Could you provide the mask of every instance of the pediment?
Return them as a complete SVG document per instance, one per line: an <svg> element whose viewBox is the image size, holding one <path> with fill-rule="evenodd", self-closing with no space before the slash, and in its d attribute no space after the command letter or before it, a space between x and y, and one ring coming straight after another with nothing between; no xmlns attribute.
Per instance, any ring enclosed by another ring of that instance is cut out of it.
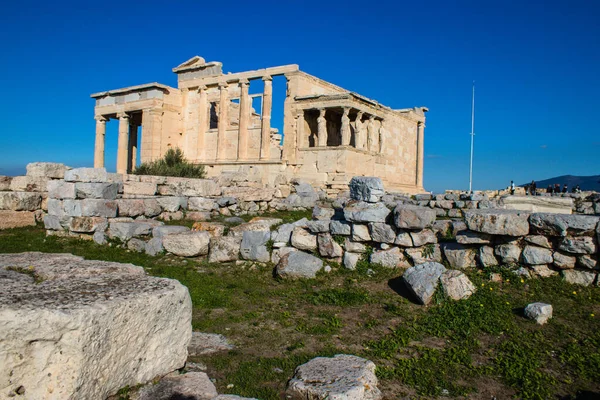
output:
<svg viewBox="0 0 600 400"><path fill-rule="evenodd" d="M174 68L173 69L174 73L179 71L192 69L196 68L200 68L206 65L206 62L204 58L199 56L195 56Z"/></svg>

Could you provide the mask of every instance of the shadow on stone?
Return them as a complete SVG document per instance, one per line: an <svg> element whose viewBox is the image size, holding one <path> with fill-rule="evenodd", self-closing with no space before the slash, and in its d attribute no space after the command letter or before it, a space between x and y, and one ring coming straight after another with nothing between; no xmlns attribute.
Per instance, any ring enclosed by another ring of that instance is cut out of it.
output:
<svg viewBox="0 0 600 400"><path fill-rule="evenodd" d="M401 296L405 298L415 304L421 304L418 300L414 295L409 289L401 276L388 280L388 287Z"/></svg>

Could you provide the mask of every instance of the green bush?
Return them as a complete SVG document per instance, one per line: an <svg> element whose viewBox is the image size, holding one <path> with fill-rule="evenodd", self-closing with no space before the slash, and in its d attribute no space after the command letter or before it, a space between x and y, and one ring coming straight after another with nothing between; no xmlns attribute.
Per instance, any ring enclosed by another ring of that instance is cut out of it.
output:
<svg viewBox="0 0 600 400"><path fill-rule="evenodd" d="M134 170L133 174L140 175L171 176L174 177L199 178L203 178L206 176L204 166L200 165L195 165L187 161L185 158L182 150L178 148L170 148L162 159L142 164Z"/></svg>

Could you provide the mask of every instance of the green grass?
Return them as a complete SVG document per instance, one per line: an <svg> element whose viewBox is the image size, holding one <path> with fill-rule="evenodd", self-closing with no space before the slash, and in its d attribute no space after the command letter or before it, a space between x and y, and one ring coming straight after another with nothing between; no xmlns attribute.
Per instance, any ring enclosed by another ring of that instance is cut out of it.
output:
<svg viewBox="0 0 600 400"><path fill-rule="evenodd" d="M73 253L87 258L132 263L143 266L150 274L179 280L189 289L193 304L193 329L224 334L238 346L236 350L195 359L207 365L209 377L216 379L219 392L266 399L280 399L296 367L314 357L345 353L366 357L375 362L382 392L389 398L416 398L433 399L440 396L476 399L492 397L530 399L575 398L580 390L600 393L600 288L583 288L567 284L558 277L523 281L502 267L466 272L478 290L471 298L457 302L448 300L438 293L429 307L415 305L394 291L394 282L401 272L360 262L356 271L338 269L310 280L282 281L273 278L271 266L250 268L234 264L210 264L200 260L185 260L166 255L151 257L112 246L99 246L90 241L45 236L43 229L39 227L0 231L0 252L40 251ZM522 317L524 307L535 300L553 304L554 316L544 327ZM488 279L492 273L500 273L504 281L492 284Z"/></svg>

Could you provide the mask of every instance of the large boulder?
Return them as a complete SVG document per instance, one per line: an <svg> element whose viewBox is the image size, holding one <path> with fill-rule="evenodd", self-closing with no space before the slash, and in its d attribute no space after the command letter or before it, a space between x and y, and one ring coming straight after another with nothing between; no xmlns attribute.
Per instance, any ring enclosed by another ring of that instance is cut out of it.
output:
<svg viewBox="0 0 600 400"><path fill-rule="evenodd" d="M553 262L553 258L552 251L548 249L535 246L531 246L527 245L523 250L522 254L522 258L524 263L530 265L540 265L549 264Z"/></svg>
<svg viewBox="0 0 600 400"><path fill-rule="evenodd" d="M351 179L349 184L350 196L352 199L362 201L373 203L378 202L385 193L383 183L381 179L377 177L370 177L356 176Z"/></svg>
<svg viewBox="0 0 600 400"><path fill-rule="evenodd" d="M597 246L592 237L586 236L584 237L567 237L563 238L559 244L558 248L563 251L573 254L595 254L597 250Z"/></svg>
<svg viewBox="0 0 600 400"><path fill-rule="evenodd" d="M75 190L76 198L81 199L96 199L115 200L118 194L119 184L115 183L84 182L76 182L75 185Z"/></svg>
<svg viewBox="0 0 600 400"><path fill-rule="evenodd" d="M201 231L199 232L187 232L170 234L163 237L163 245L166 251L178 256L189 257L194 257L208 254L209 249L210 235L208 232Z"/></svg>
<svg viewBox="0 0 600 400"><path fill-rule="evenodd" d="M291 245L296 248L302 250L306 250L311 251L317 249L317 236L311 233L304 228L300 227L295 227L292 232L291 239Z"/></svg>
<svg viewBox="0 0 600 400"><path fill-rule="evenodd" d="M32 192L12 192L9 191L5 192L0 192L0 210L25 211L34 211L41 208L42 197L40 193Z"/></svg>
<svg viewBox="0 0 600 400"><path fill-rule="evenodd" d="M373 252L370 256L370 263L380 265L387 268L395 268L399 267L404 268L410 267L410 265L406 259L403 253L398 247L393 247L386 250L377 250Z"/></svg>
<svg viewBox="0 0 600 400"><path fill-rule="evenodd" d="M548 320L548 319L552 318L552 314L553 310L552 305L539 302L535 302L537 303L532 303L526 306L524 310L524 314L526 318L534 320L537 324L544 325Z"/></svg>
<svg viewBox="0 0 600 400"><path fill-rule="evenodd" d="M594 283L596 277L596 273L587 271L571 270L565 270L561 272L561 273L566 282L573 284L584 286L589 286Z"/></svg>
<svg viewBox="0 0 600 400"><path fill-rule="evenodd" d="M266 231L248 231L243 233L240 249L240 253L243 259L262 262L270 262L270 254L266 245L270 238L270 232Z"/></svg>
<svg viewBox="0 0 600 400"><path fill-rule="evenodd" d="M397 227L403 229L422 229L431 227L436 218L436 213L434 209L409 205L399 203L394 210L394 222Z"/></svg>
<svg viewBox="0 0 600 400"><path fill-rule="evenodd" d="M407 269L403 276L403 279L407 287L421 304L426 305L431 301L432 297L436 290L439 283L440 277L447 269L442 264L435 262L427 262Z"/></svg>
<svg viewBox="0 0 600 400"><path fill-rule="evenodd" d="M105 168L75 168L70 170L65 171L64 176L64 180L68 182L109 182L109 176Z"/></svg>
<svg viewBox="0 0 600 400"><path fill-rule="evenodd" d="M70 168L62 164L58 163L44 162L36 162L27 164L26 169L26 175L34 177L41 177L57 179L63 179L66 171Z"/></svg>
<svg viewBox="0 0 600 400"><path fill-rule="evenodd" d="M440 279L443 291L446 296L454 300L461 300L469 297L476 292L476 288L465 274L456 270L448 270L441 274Z"/></svg>
<svg viewBox="0 0 600 400"><path fill-rule="evenodd" d="M276 275L282 278L315 278L317 272L323 268L323 261L315 256L299 251L292 251L281 257L276 267Z"/></svg>
<svg viewBox="0 0 600 400"><path fill-rule="evenodd" d="M377 222L381 223L385 222L391 211L382 203L370 203L359 201L360 202L349 203L344 209L344 216L347 221L363 223L368 222Z"/></svg>
<svg viewBox="0 0 600 400"><path fill-rule="evenodd" d="M366 359L351 355L339 354L332 358L318 357L313 359L297 368L293 377L289 382L286 392L288 398L294 400L312 399L317 400L331 399L348 400L378 400L382 398L381 391L377 388L378 382L375 372L376 367L374 363Z"/></svg>
<svg viewBox="0 0 600 400"><path fill-rule="evenodd" d="M465 247L460 244L454 243L442 243L442 249L444 254L451 268L455 268L462 269L473 267L476 265L475 260L476 253L475 249Z"/></svg>
<svg viewBox="0 0 600 400"><path fill-rule="evenodd" d="M126 386L135 386L183 367L187 357L187 347L191 337L192 307L188 289L175 280L148 277L141 268L133 265L91 260L64 254L22 253L0 255L0 335L2 342L0 377L0 398L13 398L18 393L29 399L104 399Z"/></svg>
<svg viewBox="0 0 600 400"><path fill-rule="evenodd" d="M572 235L574 236L592 234L596 228L600 218L596 216L574 215L536 213L531 215L529 221L534 231L542 235L555 236L563 236Z"/></svg>
<svg viewBox="0 0 600 400"><path fill-rule="evenodd" d="M333 240L331 234L327 233L322 233L317 236L317 241L319 253L322 257L331 258L337 258L342 257L343 251L342 247L337 242Z"/></svg>
<svg viewBox="0 0 600 400"><path fill-rule="evenodd" d="M473 231L495 235L518 236L526 236L529 232L529 221L528 223L529 213L510 210L488 209L490 210L469 210L465 211L465 221L469 229Z"/></svg>
<svg viewBox="0 0 600 400"><path fill-rule="evenodd" d="M237 261L239 257L241 241L241 237L228 236L226 237L213 237L210 241L209 262L213 263Z"/></svg>

